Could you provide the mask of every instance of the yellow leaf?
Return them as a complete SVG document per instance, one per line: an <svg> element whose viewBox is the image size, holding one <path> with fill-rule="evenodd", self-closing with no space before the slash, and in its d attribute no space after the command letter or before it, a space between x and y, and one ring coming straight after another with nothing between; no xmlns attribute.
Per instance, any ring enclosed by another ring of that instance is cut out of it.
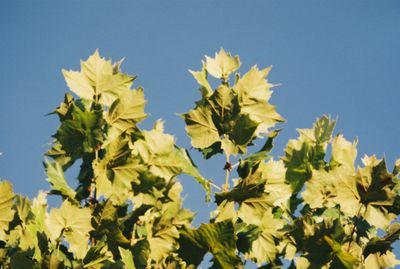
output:
<svg viewBox="0 0 400 269"><path fill-rule="evenodd" d="M94 54L85 61L81 61L81 71L70 71L64 70L62 71L68 86L71 90L80 97L85 99L97 101L104 105L109 106L119 97L125 92L129 90L135 77L119 72L119 68L115 68L110 60L106 60L100 57L97 49Z"/></svg>
<svg viewBox="0 0 400 269"><path fill-rule="evenodd" d="M332 158L339 163L353 171L354 171L354 164L357 154L357 140L352 143L348 141L344 138L342 134L339 134L333 139L332 144Z"/></svg>
<svg viewBox="0 0 400 269"><path fill-rule="evenodd" d="M13 208L13 204L14 194L13 192L11 183L4 181L0 181L0 232L8 230L9 223L12 221L14 216L15 210L11 209Z"/></svg>
<svg viewBox="0 0 400 269"><path fill-rule="evenodd" d="M216 78L219 78L225 80L223 81L227 81L230 74L236 71L240 66L241 65L239 57L237 55L233 57L232 57L230 53L225 52L225 50L221 48L219 52L215 54L215 58L212 58L208 56L205 56L206 60L204 66L208 73Z"/></svg>
<svg viewBox="0 0 400 269"><path fill-rule="evenodd" d="M200 85L206 89L207 93L208 97L209 96L211 95L213 91L206 77L206 71L204 68L200 71L195 71L189 70L189 71Z"/></svg>
<svg viewBox="0 0 400 269"><path fill-rule="evenodd" d="M86 254L88 247L89 232L94 229L91 225L91 210L88 208L81 208L73 205L65 199L60 208L54 208L51 210L46 222L52 240L57 240L62 236L69 244L69 250L74 253L75 253L78 259L82 259Z"/></svg>

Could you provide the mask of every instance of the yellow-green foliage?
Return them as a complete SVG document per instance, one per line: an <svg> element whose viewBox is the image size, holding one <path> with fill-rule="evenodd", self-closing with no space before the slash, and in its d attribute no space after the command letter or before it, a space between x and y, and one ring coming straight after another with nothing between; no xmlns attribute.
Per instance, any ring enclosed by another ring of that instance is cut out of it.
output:
<svg viewBox="0 0 400 269"><path fill-rule="evenodd" d="M359 268L376 269L396 266L399 262L392 251L392 244L399 239L400 224L396 222L400 211L399 180L400 160L397 161L392 172L387 171L385 160L372 156L362 157L362 167L356 167L357 141L347 141L342 134L333 135L335 122L326 116L319 117L311 129L298 129L299 137L289 141L282 157L274 158L270 153L280 130L274 126L284 120L269 102L274 85L267 80L271 67L260 69L255 65L241 77L238 72L241 60L222 49L213 57L206 56L201 71L190 71L200 86L201 98L192 110L182 115L193 147L201 152L206 160L217 154L226 155L226 163L220 164L226 171L225 182L217 184L203 177L185 149L178 147L173 136L164 132L163 121L157 121L152 130L142 130L137 124L146 118L144 92L142 88L132 89L134 77L121 71L122 60L116 63L101 57L98 51L81 63L81 71L63 71L66 83L75 96L67 93L64 100L54 112L59 118L60 124L44 163L47 179L51 186L49 192L41 192L33 201L13 193L11 183L0 181L0 268L52 268L129 268L197 268L208 252L212 255L212 269L243 268L249 259L262 268L282 268L282 261L287 259L288 268ZM205 190L205 203L210 202L212 192L217 208L211 213L210 221L195 228L191 224L195 214L182 207L181 187L178 178L182 173L193 177ZM64 173L77 161L81 162L77 188L70 187ZM60 208L47 209L46 195L59 195L62 201ZM208 74L220 81L213 87ZM264 145L258 150L252 148L255 141ZM237 164L231 164L231 158L236 160Z"/></svg>

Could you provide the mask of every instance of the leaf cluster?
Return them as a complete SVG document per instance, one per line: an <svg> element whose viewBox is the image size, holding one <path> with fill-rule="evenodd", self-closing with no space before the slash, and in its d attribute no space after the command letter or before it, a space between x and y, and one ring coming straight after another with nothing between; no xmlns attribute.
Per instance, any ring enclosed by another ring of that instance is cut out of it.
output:
<svg viewBox="0 0 400 269"><path fill-rule="evenodd" d="M400 161L396 162L392 171L388 171L385 160L372 156L362 157L362 166L356 166L357 141L347 141L341 133L334 134L335 121L326 115L318 118L311 129L298 129L299 137L288 142L281 158L270 156L274 141L281 130L272 128L284 120L270 102L273 85L266 80L271 68L260 69L255 65L241 77L238 71L241 64L240 59L221 49L214 57L205 57L201 71L190 71L200 86L201 98L192 110L182 115L193 147L201 152L206 160L220 153L225 155L226 163L221 165L226 171L225 181L212 182L202 176L186 150L176 145L174 137L164 132L163 123L160 119L151 130L142 130L139 123L146 118L144 92L142 88L132 88L135 77L121 71L122 60L115 63L100 56L98 51L81 63L80 71L63 71L67 85L75 96L67 93L62 103L51 113L58 116L60 123L44 162L47 179L51 186L49 191L40 193L32 200L14 193L9 182L0 180L0 268L107 268L111 269L134 268L198 268L207 253L212 256L210 269L244 268L247 262L252 261L260 268L283 268L285 263L290 268L365 268L369 269L393 267L400 264L393 252L393 245L400 236L400 225L397 221L400 210L399 181ZM191 224L196 214L182 207L181 188L178 177L186 173L202 185L209 203L212 193L217 208L210 215L210 221L196 228ZM64 173L76 164L80 165L74 188ZM61 206L48 209L46 195L55 195L61 198ZM263 144L258 151L253 148L259 142ZM231 164L231 157L238 162Z"/></svg>

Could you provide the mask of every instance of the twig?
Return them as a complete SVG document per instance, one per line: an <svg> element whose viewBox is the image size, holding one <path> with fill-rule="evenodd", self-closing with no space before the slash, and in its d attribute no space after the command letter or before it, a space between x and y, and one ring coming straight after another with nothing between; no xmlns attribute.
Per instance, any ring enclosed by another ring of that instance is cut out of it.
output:
<svg viewBox="0 0 400 269"><path fill-rule="evenodd" d="M350 240L349 244L347 248L347 252L349 252L350 251L351 245L353 241L352 239L356 229L357 223L359 219L361 211L363 204L361 204L357 213L356 218L357 218L353 226L350 236Z"/></svg>

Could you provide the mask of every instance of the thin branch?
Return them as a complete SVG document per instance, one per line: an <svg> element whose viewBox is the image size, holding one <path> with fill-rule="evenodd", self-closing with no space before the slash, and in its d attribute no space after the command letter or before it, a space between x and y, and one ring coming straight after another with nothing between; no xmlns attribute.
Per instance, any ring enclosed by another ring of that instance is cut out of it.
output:
<svg viewBox="0 0 400 269"><path fill-rule="evenodd" d="M349 252L351 247L351 245L353 241L353 236L355 232L361 212L361 211L363 204L361 204L358 210L356 217L357 218L353 226L350 236L350 240L349 244L347 248L347 252Z"/></svg>

